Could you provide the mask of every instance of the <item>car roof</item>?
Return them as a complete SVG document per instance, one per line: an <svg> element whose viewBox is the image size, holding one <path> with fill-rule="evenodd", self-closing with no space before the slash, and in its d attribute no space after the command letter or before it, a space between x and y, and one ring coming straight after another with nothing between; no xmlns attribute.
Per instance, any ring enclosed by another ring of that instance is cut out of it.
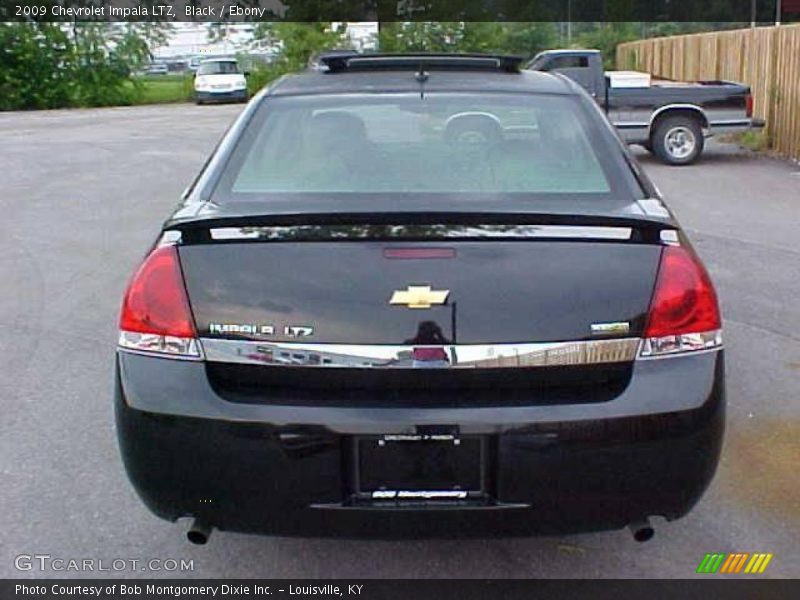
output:
<svg viewBox="0 0 800 600"><path fill-rule="evenodd" d="M270 87L269 95L278 96L324 94L361 93L420 92L421 86L413 70L366 70L362 71L327 72L309 71L284 77ZM517 92L563 94L575 94L574 88L564 79L547 73L530 71L502 72L461 70L429 71L424 84L424 91L475 92Z"/></svg>
<svg viewBox="0 0 800 600"><path fill-rule="evenodd" d="M200 64L208 63L221 62L237 62L237 59L234 57L218 57L216 58L211 58L200 60Z"/></svg>

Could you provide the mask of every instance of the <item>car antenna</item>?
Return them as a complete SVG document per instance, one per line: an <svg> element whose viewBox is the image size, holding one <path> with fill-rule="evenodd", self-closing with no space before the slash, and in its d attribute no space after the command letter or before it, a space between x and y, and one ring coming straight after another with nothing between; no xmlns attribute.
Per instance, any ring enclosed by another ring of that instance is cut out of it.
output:
<svg viewBox="0 0 800 600"><path fill-rule="evenodd" d="M428 80L429 74L423 69L423 65L424 64L420 63L419 71L415 74L415 78L420 84L420 98L424 100L424 84Z"/></svg>

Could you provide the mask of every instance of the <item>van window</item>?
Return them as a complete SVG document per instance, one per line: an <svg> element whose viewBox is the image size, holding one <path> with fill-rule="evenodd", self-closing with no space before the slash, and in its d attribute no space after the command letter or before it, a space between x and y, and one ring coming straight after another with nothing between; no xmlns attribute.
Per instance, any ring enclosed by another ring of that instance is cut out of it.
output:
<svg viewBox="0 0 800 600"><path fill-rule="evenodd" d="M237 63L234 61L216 61L212 62L201 63L196 74L201 75L233 74L240 73Z"/></svg>

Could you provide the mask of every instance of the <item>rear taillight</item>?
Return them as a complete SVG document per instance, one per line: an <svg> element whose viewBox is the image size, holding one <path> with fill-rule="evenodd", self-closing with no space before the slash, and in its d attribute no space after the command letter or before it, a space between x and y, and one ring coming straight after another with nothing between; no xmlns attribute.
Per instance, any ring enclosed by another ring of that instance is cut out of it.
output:
<svg viewBox="0 0 800 600"><path fill-rule="evenodd" d="M169 245L159 247L149 254L130 281L123 300L119 325L120 332L119 345L124 348L190 358L201 358L201 353L182 277L176 247Z"/></svg>
<svg viewBox="0 0 800 600"><path fill-rule="evenodd" d="M753 114L754 102L752 94L748 93L746 96L746 115L748 118L752 118Z"/></svg>
<svg viewBox="0 0 800 600"><path fill-rule="evenodd" d="M721 346L721 319L715 290L706 271L694 253L681 246L669 246L664 249L653 295L640 356L646 357L709 349Z"/></svg>

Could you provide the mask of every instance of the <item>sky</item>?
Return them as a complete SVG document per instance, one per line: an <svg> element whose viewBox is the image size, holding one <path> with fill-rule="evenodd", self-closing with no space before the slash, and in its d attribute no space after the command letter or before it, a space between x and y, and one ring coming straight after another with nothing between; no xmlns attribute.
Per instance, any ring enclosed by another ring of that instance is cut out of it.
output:
<svg viewBox="0 0 800 600"><path fill-rule="evenodd" d="M165 58L206 53L211 54L233 54L245 50L252 40L253 23L229 23L227 33L221 42L211 44L208 39L209 23L177 22L167 45L156 49L154 54L160 58ZM368 44L371 36L377 34L377 22L364 22L362 23L348 23L348 30L353 46L360 49L364 44Z"/></svg>

